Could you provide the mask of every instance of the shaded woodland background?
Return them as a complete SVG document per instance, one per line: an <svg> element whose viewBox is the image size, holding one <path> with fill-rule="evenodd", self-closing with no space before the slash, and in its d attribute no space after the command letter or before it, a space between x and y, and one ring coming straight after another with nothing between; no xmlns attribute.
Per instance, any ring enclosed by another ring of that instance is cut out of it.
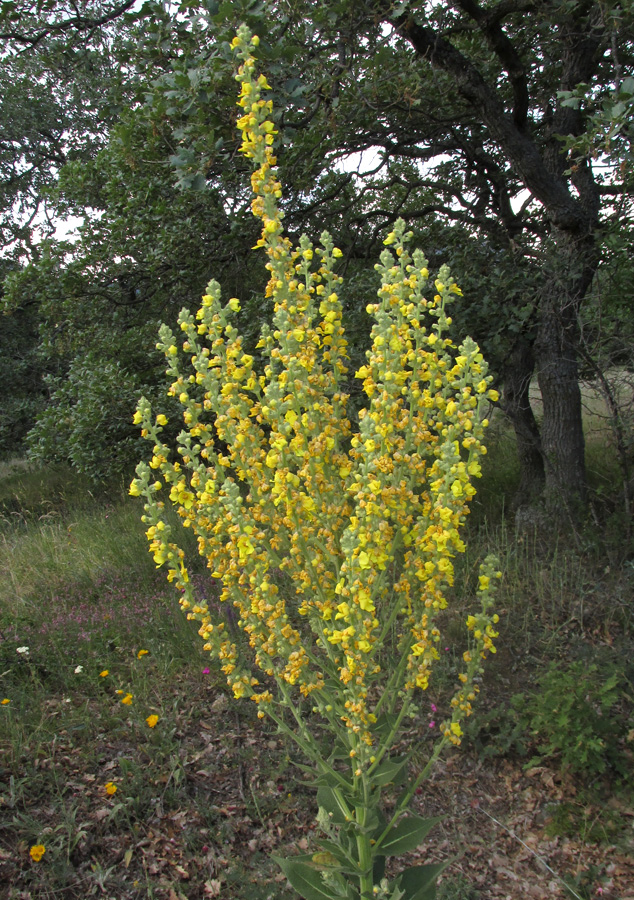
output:
<svg viewBox="0 0 634 900"><path fill-rule="evenodd" d="M236 91L229 41L243 20L260 36L260 62L273 89L286 227L293 240L329 229L342 252L343 297L353 368L363 362L370 322L364 310L377 289L372 268L394 219L405 217L434 269L447 261L465 294L452 310L456 340L469 333L481 344L503 396L492 412L488 458L473 506L446 630L447 646L436 683L407 740L423 760L433 714L448 698L479 560L497 551L504 574L498 659L490 669L464 745L444 761L419 801L426 814L449 813L424 852L434 862L464 849L439 886L443 900L534 897L632 898L634 701L633 639L634 267L632 252L634 6L629 2L567 0L427 3L375 0L143 3L0 2L0 267L3 315L0 333L0 694L0 880L8 897L219 898L227 900L292 897L268 855L310 847L314 800L279 738L232 700L147 553L139 503L125 496L132 470L145 451L132 419L138 396L163 397L164 363L155 346L160 322L174 325L180 308L196 309L209 277L242 300L239 327L253 346L266 310L264 267L251 251L258 229L249 209L249 169L238 153ZM197 572L202 594L212 589L202 559ZM38 864L28 854L37 842L48 848ZM352 408L361 402L351 377Z"/></svg>

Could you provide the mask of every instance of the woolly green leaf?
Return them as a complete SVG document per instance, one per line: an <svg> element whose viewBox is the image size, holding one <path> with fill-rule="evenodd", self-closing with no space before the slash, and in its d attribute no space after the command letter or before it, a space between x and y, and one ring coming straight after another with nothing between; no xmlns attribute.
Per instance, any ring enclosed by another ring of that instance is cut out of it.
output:
<svg viewBox="0 0 634 900"><path fill-rule="evenodd" d="M422 865L409 868L402 873L398 881L398 886L403 892L403 900L433 900L436 896L436 882L438 877L450 862Z"/></svg>
<svg viewBox="0 0 634 900"><path fill-rule="evenodd" d="M442 817L435 817L426 819L416 815L411 815L402 819L394 826L390 830L384 839L377 846L384 855L398 855L415 850L425 838L434 825L441 821Z"/></svg>
<svg viewBox="0 0 634 900"><path fill-rule="evenodd" d="M291 885L300 895L305 900L345 900L355 900L355 895L351 888L341 879L338 886L332 887L324 882L319 870L309 863L302 860L313 858L307 857L285 859L275 856L275 860L278 864Z"/></svg>

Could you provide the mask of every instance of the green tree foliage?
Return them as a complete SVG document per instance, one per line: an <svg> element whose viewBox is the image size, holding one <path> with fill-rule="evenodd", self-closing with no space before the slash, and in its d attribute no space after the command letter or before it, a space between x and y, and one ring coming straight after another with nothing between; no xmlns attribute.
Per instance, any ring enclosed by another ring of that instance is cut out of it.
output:
<svg viewBox="0 0 634 900"><path fill-rule="evenodd" d="M62 371L69 371L77 345L92 359L116 360L130 377L142 364L127 358L126 331L142 328L150 352L154 323L182 306L192 308L211 273L230 285L257 284L244 262L254 236L233 129L229 41L242 20L261 36L260 54L274 91L280 174L288 188L284 206L286 229L294 240L305 230L331 229L346 255L347 294L343 299L350 335L367 331L365 261L376 254L379 235L400 216L407 220L435 266L451 260L465 288L466 302L456 322L457 337L469 331L480 341L505 387L503 405L516 430L523 473L520 501L535 501L546 483L548 497L558 504L586 494L579 390L580 362L585 366L579 323L598 267L615 255L604 235L621 232L631 220L631 176L626 74L632 63L632 3L561 0L461 0L443 5L373 0L191 2L169 13L145 4L138 13L101 3L85 7L113 17L99 29L88 30L62 5L52 4L65 28L32 24L35 48L59 41L74 63L88 33L102 36L120 67L108 90L124 99L92 148L63 165L53 199L59 212L88 215L76 246L51 245L34 264L43 274L51 264L57 273L43 321L45 347L62 319L49 308L64 309L65 354ZM528 383L536 372L542 392L545 416L540 430L528 402ZM617 122L609 133L611 156L606 152L606 116ZM249 322L259 314L259 297L254 293ZM156 374L148 370L141 382L151 385ZM68 278L78 287L67 293Z"/></svg>
<svg viewBox="0 0 634 900"><path fill-rule="evenodd" d="M134 70L125 64L132 46L135 23L144 13L132 13L133 1L85 0L73 4L57 0L43 4L34 4L18 0L8 0L0 5L0 46L2 50L0 75L0 249L16 257L30 258L37 253L37 236L52 233L60 212L53 195L60 169L69 162L88 160L107 139L110 127L123 107L130 102L135 90Z"/></svg>
<svg viewBox="0 0 634 900"><path fill-rule="evenodd" d="M3 398L0 410L0 459L24 452L25 438L35 419L43 401L42 361L38 352L38 310L36 304L25 304L0 319L0 381L3 387ZM15 266L5 261L0 263L0 278L7 275Z"/></svg>
<svg viewBox="0 0 634 900"><path fill-rule="evenodd" d="M101 76L87 86L96 96L101 88L128 100L127 109L120 104L109 121L97 121L102 114L95 99L95 133L83 149L73 142L72 127L91 129L90 122L69 122L75 111L70 103L67 119L59 121L60 133L75 151L53 165L33 165L19 189L3 204L9 223L5 242L16 255L31 261L7 278L4 305L16 321L22 309L29 308L40 323L40 332L22 333L22 340L37 345L46 364L46 379L39 392L40 417L30 437L31 453L48 460L67 461L94 478L103 479L128 468L139 456L138 440L131 421L139 393L153 394L162 369L154 352L158 326L163 317L174 318L182 305L191 305L200 294L200 280L211 277L212 265L226 273L227 284L248 283L241 271L240 248L249 238L230 217L232 174L227 177L228 190L183 191L174 181L170 157L174 158L179 144L164 125L165 111L145 107L143 93L149 87L148 69L154 78L170 67L176 47L186 50L187 38L182 23L161 13L155 17L118 23L122 33L101 35L118 67L111 80ZM82 221L75 239L32 242L30 226L23 227L25 211L32 220L37 214L41 195L58 216L77 216ZM78 62L86 52L81 30L62 46L76 81L72 86L79 97L85 72ZM12 164L19 170L25 160L15 155ZM15 418L7 408L7 419Z"/></svg>
<svg viewBox="0 0 634 900"><path fill-rule="evenodd" d="M631 3L531 2L424 4L335 0L321 4L208 4L208 24L217 41L206 43L194 58L178 61L169 80L157 83L154 98L165 95L181 110L192 102L188 82L213 81L219 65L218 49L237 13L267 37L262 46L280 114L276 123L282 134L281 171L295 193L287 208L290 221L300 230L307 216L322 216L352 260L370 254L378 233L400 215L423 226L430 245L465 259L464 284L478 284L478 303L468 311L469 327L481 339L505 384L504 407L516 430L523 472L520 500L534 501L546 485L546 497L553 505L570 509L585 496L584 444L579 387L579 316L601 259L601 235L611 223L631 217L631 182L621 161L592 159L602 127L596 104L618 119L616 131L625 139L627 83L618 81L633 57ZM191 185L204 178L210 157L203 145L207 127L190 114L178 156ZM529 403L528 384L536 371L545 409L540 432ZM336 168L337 162L361 151L370 155L365 178ZM616 92L617 104L600 104L600 96Z"/></svg>

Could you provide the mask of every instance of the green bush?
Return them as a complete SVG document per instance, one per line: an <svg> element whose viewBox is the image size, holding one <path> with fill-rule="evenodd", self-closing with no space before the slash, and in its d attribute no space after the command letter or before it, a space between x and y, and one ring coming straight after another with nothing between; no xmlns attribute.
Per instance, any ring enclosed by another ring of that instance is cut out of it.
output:
<svg viewBox="0 0 634 900"><path fill-rule="evenodd" d="M578 774L600 775L610 767L623 774L627 772L623 751L623 743L627 729L627 714L623 707L624 674L613 664L601 667L579 660L569 664L553 663L539 679L536 692L521 703L520 714L536 743L537 753L530 761L529 766L551 758L559 760L562 768Z"/></svg>

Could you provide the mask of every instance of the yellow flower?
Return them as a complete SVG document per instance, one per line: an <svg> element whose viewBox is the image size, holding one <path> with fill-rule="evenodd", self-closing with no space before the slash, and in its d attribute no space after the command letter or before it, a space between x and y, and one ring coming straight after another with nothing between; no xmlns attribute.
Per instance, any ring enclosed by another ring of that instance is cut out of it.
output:
<svg viewBox="0 0 634 900"><path fill-rule="evenodd" d="M45 845L38 844L34 845L30 848L30 855L34 862L39 862L42 858L46 850Z"/></svg>
<svg viewBox="0 0 634 900"><path fill-rule="evenodd" d="M220 301L220 285L211 281L196 317L181 316L185 353L195 351L192 374L182 373L170 329L162 331L161 343L173 381L167 393L182 402L187 433L176 464L156 437L148 403L142 402L145 437L155 444L151 463L138 469L137 489L145 496L150 553L181 591L180 607L197 623L206 649L218 660L235 697L252 697L262 716L269 700L256 691L255 666L285 690L295 686L303 697L324 695L312 711L344 723L361 754L358 773L368 764L364 746L373 747L371 699L379 694L383 669L378 663L392 639L401 643L404 697L427 686L440 635L433 618L448 605L442 591L453 582L453 557L465 549L458 533L474 491L470 479L479 477L483 429L481 411L491 379L478 348L469 338L459 349L445 336L450 322L443 305L460 293L444 266L435 284L438 294L426 301L421 292L429 274L420 251L409 257L404 222L397 222L384 242L379 300L366 308L375 321L366 362L356 373L370 402L359 413L359 429L346 417L348 358L333 260L342 256L326 233L316 251L305 236L295 248L283 232L283 216L275 201L282 195L271 145L277 130L269 117L273 102L260 99L267 80L256 74L250 32L245 26L231 46L239 50L241 153L254 160L252 212L263 228L256 246L266 251L269 276L265 294L273 306L272 324L257 343L266 357L260 370L229 319L239 300ZM163 510L169 499L196 537L226 603L236 608L236 625L247 637L238 643L209 607L193 598L182 551L177 545ZM468 619L481 654L492 652L486 591L482 614ZM460 744L461 726L450 721L441 726L446 739ZM454 697L458 715L468 714L467 689ZM293 616L294 602L285 595L295 587L300 621ZM439 319L430 332L423 320L427 312ZM393 571L402 546L406 548L394 584ZM284 574L284 591L272 573L279 567ZM154 729L160 716L148 715L146 725ZM197 346L196 333L207 336L206 347ZM124 705L132 704L132 693L118 695ZM189 384L201 389L191 396Z"/></svg>
<svg viewBox="0 0 634 900"><path fill-rule="evenodd" d="M0 706L1 705L7 705L12 701L8 698L4 698L1 702Z"/></svg>
<svg viewBox="0 0 634 900"><path fill-rule="evenodd" d="M108 669L104 669L99 673L99 677L105 678L106 677L109 675L109 671Z"/></svg>
<svg viewBox="0 0 634 900"><path fill-rule="evenodd" d="M107 794L109 795L113 795L115 794L117 790L117 786L112 782L107 782L105 785L105 789Z"/></svg>
<svg viewBox="0 0 634 900"><path fill-rule="evenodd" d="M141 658L149 653L149 651L145 649L140 649L137 654L137 658Z"/></svg>

